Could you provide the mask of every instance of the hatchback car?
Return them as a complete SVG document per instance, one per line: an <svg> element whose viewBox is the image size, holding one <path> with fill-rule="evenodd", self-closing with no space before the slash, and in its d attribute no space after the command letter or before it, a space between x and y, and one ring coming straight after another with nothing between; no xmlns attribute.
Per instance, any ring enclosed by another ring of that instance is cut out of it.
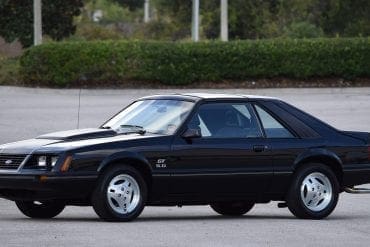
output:
<svg viewBox="0 0 370 247"><path fill-rule="evenodd" d="M66 205L93 206L95 211L102 219L110 221L129 221L139 216L145 206L208 205L219 214L236 216L245 214L257 203L279 202L279 207L287 207L298 218L320 219L329 215L336 206L339 194L344 191L355 193L368 192L353 186L370 182L370 162L369 133L338 130L310 115L279 99L260 96L209 94L193 94L156 95L138 99L98 128L72 130L43 135L34 139L0 145L0 197L14 201L22 213L33 218L51 218L61 213Z"/></svg>

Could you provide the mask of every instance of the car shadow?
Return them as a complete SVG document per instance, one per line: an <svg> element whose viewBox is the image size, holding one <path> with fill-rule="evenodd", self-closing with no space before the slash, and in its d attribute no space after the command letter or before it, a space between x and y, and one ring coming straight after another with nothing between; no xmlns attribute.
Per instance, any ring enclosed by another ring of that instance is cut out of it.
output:
<svg viewBox="0 0 370 247"><path fill-rule="evenodd" d="M286 215L255 215L235 216L208 215L206 216L157 216L159 217L153 216L145 216L137 218L135 221L140 222L144 222L167 221L205 221L203 220L212 221L237 221L260 220L285 220L304 221L308 221L305 219L299 219L294 216ZM348 219L365 218L362 216L355 217L351 216L331 216L326 219L322 220L325 221L344 220ZM313 221L318 221L316 220L310 220Z"/></svg>
<svg viewBox="0 0 370 247"><path fill-rule="evenodd" d="M174 216L168 215L164 216L141 216L132 222L139 223L171 221L185 222L192 221L192 222L197 221L243 221L248 222L248 220L253 220L255 223L255 220L281 220L304 221L315 221L320 222L317 220L313 220L299 219L293 216L285 215L255 215L235 216L237 217L215 215L195 216ZM64 217L62 215L52 219L33 219L22 217L2 217L1 221L2 220L19 221L28 221L51 222L105 222L97 217L97 216L92 218L88 217ZM360 215L356 216L334 215L319 221L351 220L369 218L370 220L370 216L362 216Z"/></svg>

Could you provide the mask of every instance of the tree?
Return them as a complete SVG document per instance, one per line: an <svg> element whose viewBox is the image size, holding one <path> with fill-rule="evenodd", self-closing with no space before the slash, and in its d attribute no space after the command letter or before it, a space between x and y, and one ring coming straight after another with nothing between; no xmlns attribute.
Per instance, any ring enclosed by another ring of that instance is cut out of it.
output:
<svg viewBox="0 0 370 247"><path fill-rule="evenodd" d="M110 0L119 3L121 6L129 8L130 11L135 11L137 9L143 8L144 0Z"/></svg>
<svg viewBox="0 0 370 247"><path fill-rule="evenodd" d="M30 47L33 43L33 0L0 0L0 35L8 42L12 42L18 38L24 47ZM80 8L83 7L83 0L42 0L42 11L43 33L44 35L48 35L55 40L60 40L74 33L76 28L73 23L74 16L78 16L80 13Z"/></svg>
<svg viewBox="0 0 370 247"><path fill-rule="evenodd" d="M264 25L270 21L270 8L272 12L274 7L273 4L274 0L265 1L255 0L233 0L228 2L228 9L229 35L230 39L244 39L248 38L251 39L264 37ZM201 9L202 22L204 33L207 38L216 39L219 37L220 27L220 1L208 0L203 0L201 3L202 11Z"/></svg>
<svg viewBox="0 0 370 247"><path fill-rule="evenodd" d="M173 31L173 35L172 35L171 39L176 40L185 38L191 36L192 7L192 0L155 0L154 3L158 12L158 15L161 23L168 23Z"/></svg>
<svg viewBox="0 0 370 247"><path fill-rule="evenodd" d="M325 18L322 24L323 28L325 32L332 35L353 36L370 36L370 1L366 0L329 0L329 6L323 14Z"/></svg>
<svg viewBox="0 0 370 247"><path fill-rule="evenodd" d="M230 39L244 39L267 38L286 36L297 37L344 36L370 36L370 0L255 0L230 0L228 9L229 17L229 35ZM159 18L166 19L175 24L179 30L189 30L189 32L184 32L180 38L190 35L191 13L191 0L156 0L156 8L159 13ZM201 36L211 39L215 39L219 38L220 23L220 0L200 0L200 24Z"/></svg>
<svg viewBox="0 0 370 247"><path fill-rule="evenodd" d="M273 12L278 0L267 0L263 1L259 0L233 0L228 2L229 26L229 35L230 39L240 39L264 37L263 28L265 23L269 22L270 8ZM160 18L168 18L179 27L186 30L190 30L191 18L191 5L192 1L174 0L157 0L156 3ZM201 0L200 3L201 27L202 35L210 39L218 39L220 35L220 0ZM187 34L187 32L182 33Z"/></svg>

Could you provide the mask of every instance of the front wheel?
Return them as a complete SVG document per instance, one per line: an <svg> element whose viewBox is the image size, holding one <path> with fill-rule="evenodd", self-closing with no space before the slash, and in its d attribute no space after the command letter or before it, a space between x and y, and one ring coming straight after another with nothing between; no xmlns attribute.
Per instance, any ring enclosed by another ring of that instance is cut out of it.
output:
<svg viewBox="0 0 370 247"><path fill-rule="evenodd" d="M15 201L16 205L21 212L25 215L31 218L36 218L43 219L52 218L58 215L62 212L65 207L65 203L58 201Z"/></svg>
<svg viewBox="0 0 370 247"><path fill-rule="evenodd" d="M100 179L92 197L92 204L95 211L101 219L108 221L131 221L140 215L146 203L147 189L145 181L140 173L135 169L129 166L122 165L113 167L105 172Z"/></svg>
<svg viewBox="0 0 370 247"><path fill-rule="evenodd" d="M253 202L233 202L235 203L229 202L224 202L220 203L215 203L210 205L211 208L216 212L222 215L231 216L238 216L243 215L250 211L253 207L255 203Z"/></svg>
<svg viewBox="0 0 370 247"><path fill-rule="evenodd" d="M296 172L291 186L287 195L287 204L290 211L298 218L311 219L321 219L326 217L331 214L336 207L339 195L339 183L333 171L327 166L319 164L308 164Z"/></svg>

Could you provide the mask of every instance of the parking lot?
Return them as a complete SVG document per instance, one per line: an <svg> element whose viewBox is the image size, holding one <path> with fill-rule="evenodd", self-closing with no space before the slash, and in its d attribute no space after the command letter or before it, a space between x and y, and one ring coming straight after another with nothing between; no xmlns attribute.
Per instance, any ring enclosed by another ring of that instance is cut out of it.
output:
<svg viewBox="0 0 370 247"><path fill-rule="evenodd" d="M328 219L319 221L295 219L286 208L278 209L275 202L257 205L249 214L238 218L228 218L217 215L208 206L185 207L181 208L171 207L147 207L137 221L129 223L108 223L100 221L91 207L69 207L55 219L47 220L32 220L24 217L16 208L12 202L0 199L0 246L147 246L299 246L369 246L370 236L370 195L357 195L341 194L337 208ZM362 88L294 89L229 89L211 90L207 89L181 90L174 89L162 90L142 89L112 90L76 90L40 89L9 87L0 87L0 144L32 137L52 131L81 128L98 126L135 98L151 94L191 92L210 92L267 95L281 98L316 116L338 128L348 130L370 131L370 88ZM80 120L78 125L78 115L79 95L80 93Z"/></svg>

